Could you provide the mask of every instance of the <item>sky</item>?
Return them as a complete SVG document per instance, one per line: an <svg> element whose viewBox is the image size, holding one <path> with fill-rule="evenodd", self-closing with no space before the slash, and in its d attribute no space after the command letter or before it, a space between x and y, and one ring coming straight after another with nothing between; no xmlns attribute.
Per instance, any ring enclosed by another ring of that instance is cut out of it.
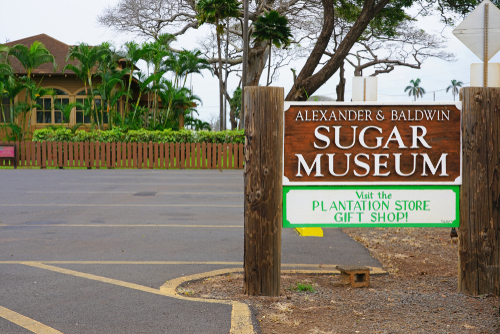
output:
<svg viewBox="0 0 500 334"><path fill-rule="evenodd" d="M27 37L44 33L67 44L75 44L81 41L95 46L105 41L112 41L117 48L127 41L137 39L133 34L117 33L108 28L98 26L96 19L106 6L116 4L119 0L88 0L84 1L52 0L43 1L37 0L23 0L21 1L9 1L2 4L2 12L0 16L0 42L13 41ZM394 101L410 101L414 98L408 96L404 89L412 79L421 78L420 86L425 88L426 93L420 101L433 101L434 97L436 101L453 101L453 95L445 92L452 79L461 81L467 86L470 81L470 64L482 62L468 48L452 35L452 28L445 28L436 16L419 19L416 25L430 33L440 33L448 39L446 51L455 53L457 61L449 62L437 59L428 59L419 70L401 67L397 67L391 73L378 76L378 100L387 102ZM219 107L217 78L206 72L203 77L198 75L192 77L193 92L202 99L202 106L198 107L199 117L206 121L212 116L218 115ZM178 48L193 49L198 47L198 40L208 34L206 27L195 30L191 30L171 46ZM286 96L293 81L292 73L289 68L301 69L301 62L296 62L285 68L281 69L279 79L272 85L284 87ZM336 98L335 89L338 82L337 73L314 94ZM354 74L352 68L346 67L346 101L351 100L352 83L351 79ZM232 92L238 83L239 77L228 80L228 91ZM496 54L489 62L500 62L500 55ZM6 13L19 13L16 15L6 15ZM264 73L261 78L267 78Z"/></svg>

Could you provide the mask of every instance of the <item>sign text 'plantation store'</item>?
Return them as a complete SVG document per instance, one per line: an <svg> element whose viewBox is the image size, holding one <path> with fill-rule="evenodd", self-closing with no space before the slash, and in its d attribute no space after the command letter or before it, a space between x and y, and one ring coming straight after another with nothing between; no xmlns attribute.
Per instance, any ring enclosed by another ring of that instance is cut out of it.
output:
<svg viewBox="0 0 500 334"><path fill-rule="evenodd" d="M284 168L283 173L284 199L284 227L394 226L458 226L458 186L461 182L460 105L435 103L429 104L346 104L291 103L285 104L284 121Z"/></svg>

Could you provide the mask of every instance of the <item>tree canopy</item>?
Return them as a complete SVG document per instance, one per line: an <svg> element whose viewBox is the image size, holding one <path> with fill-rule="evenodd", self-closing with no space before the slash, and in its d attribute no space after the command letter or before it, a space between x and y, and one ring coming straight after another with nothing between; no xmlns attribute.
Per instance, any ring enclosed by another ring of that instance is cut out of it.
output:
<svg viewBox="0 0 500 334"><path fill-rule="evenodd" d="M274 66L279 66L288 58L302 58L306 61L303 66L297 73L294 84L287 95L286 100L305 100L337 72L347 59L358 67L358 72L373 66L377 74L386 73L393 70L395 66L406 66L420 68L422 62L429 57L437 57L449 61L454 57L439 50L444 44L443 40L429 33L416 29L413 24L419 16L438 15L443 24L451 25L476 7L480 0L362 0L288 0L276 1L258 0L250 4L249 18L253 22L257 22L259 18L274 10L287 18L293 39L286 53L272 52L277 56ZM162 32L167 31L177 37L189 29L198 27L199 8L195 1L139 0L120 0L116 5L108 7L99 17L98 22L119 31L133 32L141 36L155 38ZM266 42L256 39L250 42L247 85L258 85L261 74L266 66L270 51ZM227 58L230 65L237 66L241 65L242 39L241 20L234 20L229 30L231 49L227 55L214 57L210 44L206 42L206 55L210 63L217 63L222 57ZM238 19L243 17L243 11L239 8ZM500 5L500 0L494 0L495 5ZM254 32L252 25L249 30L250 35Z"/></svg>

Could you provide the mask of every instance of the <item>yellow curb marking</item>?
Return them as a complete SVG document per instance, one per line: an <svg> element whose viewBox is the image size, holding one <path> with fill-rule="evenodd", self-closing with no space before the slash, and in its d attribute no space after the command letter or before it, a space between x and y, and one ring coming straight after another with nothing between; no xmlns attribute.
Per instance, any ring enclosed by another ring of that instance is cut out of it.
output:
<svg viewBox="0 0 500 334"><path fill-rule="evenodd" d="M192 225L170 224L129 224L131 225L123 224L112 224L108 225L102 224L0 224L0 227L156 227L180 227L195 228L199 227L204 228L243 228L243 225Z"/></svg>
<svg viewBox="0 0 500 334"><path fill-rule="evenodd" d="M250 315L250 311L247 305L239 302L219 300L210 300L198 298L192 298L180 296L176 292L169 289L164 290L151 288L132 283L122 281L76 271L52 266L36 262L23 262L22 264L29 266L78 277L84 278L97 281L133 289L183 300L230 305L232 305L231 324L230 333L234 333L249 334L254 332L250 316L246 317L246 315Z"/></svg>
<svg viewBox="0 0 500 334"><path fill-rule="evenodd" d="M32 319L15 312L4 307L0 306L0 317L5 319L16 324L17 325L37 334L62 334L61 332L56 330L41 323Z"/></svg>
<svg viewBox="0 0 500 334"><path fill-rule="evenodd" d="M54 203L40 204L0 204L0 207L63 207L208 207L231 208L243 208L243 205L222 205L200 204L58 204Z"/></svg>
<svg viewBox="0 0 500 334"><path fill-rule="evenodd" d="M295 228L296 231L302 236L308 236L319 237L323 237L323 231L321 228L317 227L308 227L304 228Z"/></svg>
<svg viewBox="0 0 500 334"><path fill-rule="evenodd" d="M166 293L178 295L176 290L178 286L186 282L203 279L205 278L232 273L241 273L245 270L242 268L232 268L228 269L222 269L176 278L165 283L159 288ZM232 330L236 327L237 331L230 333L253 333L253 328L251 318L251 313L247 305L241 302L233 301L232 320ZM338 270L281 270L281 274L335 274L340 273ZM370 267L371 274L376 274L387 273L380 268ZM191 298L194 300L201 301L199 300L214 301L212 299Z"/></svg>
<svg viewBox="0 0 500 334"><path fill-rule="evenodd" d="M231 329L230 333L239 334L254 333L251 317L251 313L249 308L246 304L236 301L230 301L233 306L231 316ZM160 290L170 295L180 296L176 290L178 286L185 282L195 280L202 279L208 277L226 274L236 272L242 272L244 268L234 268L230 269L222 269L181 277L168 281L161 286ZM183 297L183 299L201 301L207 301L214 302L214 299L207 299L199 298Z"/></svg>

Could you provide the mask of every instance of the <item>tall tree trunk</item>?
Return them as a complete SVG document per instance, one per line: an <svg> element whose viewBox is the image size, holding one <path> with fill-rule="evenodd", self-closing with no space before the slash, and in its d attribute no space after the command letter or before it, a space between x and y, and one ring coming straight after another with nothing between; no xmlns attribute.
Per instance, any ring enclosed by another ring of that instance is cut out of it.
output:
<svg viewBox="0 0 500 334"><path fill-rule="evenodd" d="M133 68L133 64L132 64L129 75L129 81L127 93L125 105L125 114L127 114L129 110L129 108L128 101L131 87L132 77Z"/></svg>
<svg viewBox="0 0 500 334"><path fill-rule="evenodd" d="M22 114L21 125L22 132L21 137L21 141L24 141L25 133L26 113L27 115L28 110L27 109L23 116ZM28 92L28 88L26 88L25 102L27 106L28 104L29 95ZM28 78L31 78L31 72L28 70L27 72Z"/></svg>
<svg viewBox="0 0 500 334"><path fill-rule="evenodd" d="M380 13L383 8L388 4L389 0L365 0L361 11L356 21L345 37L339 45L334 55L320 70L314 73L328 45L334 28L334 7L332 0L322 0L324 16L324 22L322 30L318 39L309 57L297 78L297 81L288 94L286 98L287 101L303 101L307 99L307 95L311 96L319 88L338 70L347 55L373 18Z"/></svg>
<svg viewBox="0 0 500 334"><path fill-rule="evenodd" d="M218 58L219 70L218 72L219 76L219 90L220 112L220 126L219 128L221 132L224 128L223 124L224 120L223 113L223 90L222 73L222 69L221 48L221 41L220 34L216 31L217 38L218 52ZM217 18L216 23L216 30L219 25L219 21Z"/></svg>
<svg viewBox="0 0 500 334"><path fill-rule="evenodd" d="M91 92L92 99L91 103L92 101L94 105L94 110L95 118L97 121L97 126L100 130L99 118L97 113L97 109L95 99L92 83L91 75L88 76L89 87ZM102 104L102 99L101 102Z"/></svg>
<svg viewBox="0 0 500 334"><path fill-rule="evenodd" d="M233 130L237 128L238 126L238 124L235 117L236 107L237 106L230 106L230 116L231 130ZM226 90L225 92L225 96L228 101L230 100L230 97ZM241 85L241 80L240 83ZM238 86L239 88L239 85Z"/></svg>
<svg viewBox="0 0 500 334"><path fill-rule="evenodd" d="M14 102L15 98L11 98L10 101L10 106L9 104L10 110L10 123L12 124L14 121Z"/></svg>
<svg viewBox="0 0 500 334"><path fill-rule="evenodd" d="M227 19L226 32L226 47L225 54L226 58L225 65L225 74L224 91L227 92L227 87L228 73L229 75L228 68L228 62L229 54L228 56L229 42L229 18ZM227 128L227 102L226 95L224 95L224 130L228 129Z"/></svg>
<svg viewBox="0 0 500 334"><path fill-rule="evenodd" d="M0 104L2 116L2 122L5 123L6 123L5 115L3 105L3 97L2 100Z"/></svg>
<svg viewBox="0 0 500 334"><path fill-rule="evenodd" d="M339 78L340 77L339 83L336 87L337 100L335 101L343 102L345 99L345 86L346 80L344 76L345 75L344 62L343 62L340 68Z"/></svg>
<svg viewBox="0 0 500 334"><path fill-rule="evenodd" d="M270 84L269 77L270 79L271 62L272 43L272 40L270 40L269 43L269 58L268 69L267 82L266 86L269 86Z"/></svg>
<svg viewBox="0 0 500 334"><path fill-rule="evenodd" d="M247 79L246 86L258 86L262 73L265 68L267 58L269 54L269 50L267 47L267 42L261 42L260 44L255 46L249 50L248 61L248 66Z"/></svg>
<svg viewBox="0 0 500 334"><path fill-rule="evenodd" d="M237 129L238 124L235 118L235 107L230 107L230 116L231 130L233 130Z"/></svg>
<svg viewBox="0 0 500 334"><path fill-rule="evenodd" d="M242 34L243 32L243 50L242 79L242 83L241 106L239 127L240 129L244 128L245 124L245 111L243 107L245 105L244 100L244 91L247 84L248 62L249 47L248 34L248 14L249 0L243 0L243 10L244 12Z"/></svg>

